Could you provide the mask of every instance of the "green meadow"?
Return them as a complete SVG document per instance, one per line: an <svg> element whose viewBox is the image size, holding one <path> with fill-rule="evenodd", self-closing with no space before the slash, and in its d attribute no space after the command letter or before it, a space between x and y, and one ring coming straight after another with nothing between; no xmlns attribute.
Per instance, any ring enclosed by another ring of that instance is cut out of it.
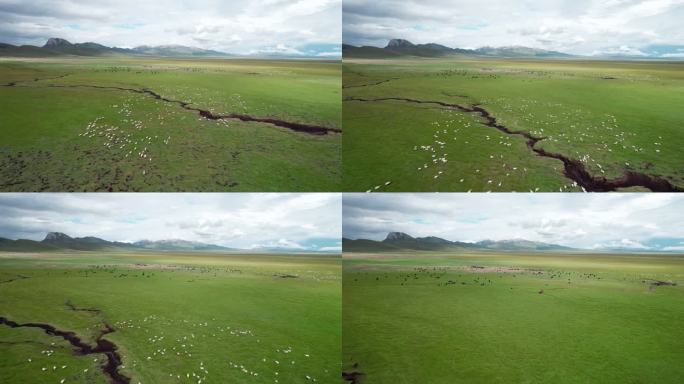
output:
<svg viewBox="0 0 684 384"><path fill-rule="evenodd" d="M343 373L349 380L358 383L630 383L681 383L684 378L684 343L684 255L486 253L459 253L401 252L377 254L345 253L343 264Z"/></svg>
<svg viewBox="0 0 684 384"><path fill-rule="evenodd" d="M252 255L197 253L120 253L74 252L72 253L0 254L0 317L20 324L33 323L48 324L61 331L70 331L93 347L99 339L114 343L121 362L115 371L124 377L118 381L103 372L108 357L103 353L82 354L62 337L48 335L41 328L0 326L0 383L245 383L339 383L341 334L341 261L339 256L297 255ZM108 326L112 331L102 335Z"/></svg>
<svg viewBox="0 0 684 384"><path fill-rule="evenodd" d="M0 102L3 106L0 128L0 190L7 191L320 191L339 190L341 183L341 148L340 63L332 61L217 59L91 58L59 58L55 59L4 59L0 61ZM321 135L262 122L245 121L235 118L211 120L181 106L180 102L215 115L238 115L325 128ZM142 90L149 90L172 102L161 100Z"/></svg>
<svg viewBox="0 0 684 384"><path fill-rule="evenodd" d="M655 180L667 190L681 190L684 186L684 154L680 149L684 144L682 105L684 101L684 62L636 62L569 60L506 60L453 57L436 59L345 59L343 66L344 191L469 191L477 192L528 191L549 191L616 190L646 190L654 188L644 178ZM539 140L532 147L565 158L580 165L588 173L583 178L569 177L559 157L542 156L532 149L523 135L507 133L488 125L481 114L449 106L420 102L439 102L471 109L477 105L512 133L526 133Z"/></svg>

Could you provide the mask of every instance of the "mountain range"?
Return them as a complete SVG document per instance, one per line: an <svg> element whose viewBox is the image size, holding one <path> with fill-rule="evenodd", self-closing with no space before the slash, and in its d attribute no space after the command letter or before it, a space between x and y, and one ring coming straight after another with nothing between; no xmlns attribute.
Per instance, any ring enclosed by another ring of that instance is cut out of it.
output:
<svg viewBox="0 0 684 384"><path fill-rule="evenodd" d="M151 46L143 45L132 48L109 47L95 42L73 43L61 38L51 38L42 46L24 45L18 46L0 42L0 57L48 57L71 56L82 56L91 57L114 56L157 57L195 57L206 58L213 57L222 58L231 57L270 58L276 59L303 58L323 60L327 57L321 57L310 54L296 54L281 52L263 52L245 55L241 55L180 45L167 45ZM335 59L335 57L329 57L326 59Z"/></svg>
<svg viewBox="0 0 684 384"><path fill-rule="evenodd" d="M247 250L227 247L211 244L176 239L155 241L143 240L131 243L110 241L95 237L72 237L60 232L49 232L42 241L38 241L23 239L13 240L0 237L0 252L38 252L61 251L114 251L118 250L159 251L219 252L243 252L266 253L301 253L302 249L291 249L284 247L275 247L251 249Z"/></svg>
<svg viewBox="0 0 684 384"><path fill-rule="evenodd" d="M139 46L131 49L125 48L109 47L93 42L77 43L73 43L61 38L51 38L41 47L27 45L17 46L9 44L0 43L0 56L36 57L57 56L71 55L74 56L110 56L123 55L146 56L191 57L222 57L233 56L230 54L222 52L178 45L146 46Z"/></svg>
<svg viewBox="0 0 684 384"><path fill-rule="evenodd" d="M593 59L624 60L684 60L684 45L650 45L639 49L628 47L609 48L602 51L595 52L590 56L584 56L572 55L560 52L520 46L491 47L487 46L474 49L452 48L437 43L416 44L404 39L391 39L385 47L343 45L343 56L349 58L390 58L411 56L432 58L454 56L458 55L465 56L501 58L534 58L541 59L545 58L554 59L572 58Z"/></svg>
<svg viewBox="0 0 684 384"><path fill-rule="evenodd" d="M386 46L382 48L369 46L363 46L359 47L346 44L343 44L343 57L370 58L387 58L407 56L428 57L442 57L458 55L483 56L506 58L568 58L573 56L571 55L559 52L519 46L503 47L483 47L476 49L451 48L446 46L434 43L420 44L415 44L407 40L401 39L391 39Z"/></svg>
<svg viewBox="0 0 684 384"><path fill-rule="evenodd" d="M402 232L390 232L383 241L379 241L364 239L358 239L354 240L346 238L343 239L343 252L383 252L409 250L414 251L443 251L466 250L514 251L532 251L557 252L572 251L576 249L559 245L525 240L520 239L495 241L491 240L486 240L473 243L446 240L441 238L432 236L424 237L414 237Z"/></svg>

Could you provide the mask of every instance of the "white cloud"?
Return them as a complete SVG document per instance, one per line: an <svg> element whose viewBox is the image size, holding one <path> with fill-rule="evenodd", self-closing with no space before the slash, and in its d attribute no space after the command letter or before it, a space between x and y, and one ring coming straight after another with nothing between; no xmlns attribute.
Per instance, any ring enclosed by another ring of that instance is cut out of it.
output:
<svg viewBox="0 0 684 384"><path fill-rule="evenodd" d="M316 56L321 57L338 57L342 54L341 53L340 51L330 51L328 52L320 52L316 54ZM682 55L684 56L684 52Z"/></svg>
<svg viewBox="0 0 684 384"><path fill-rule="evenodd" d="M673 194L550 194L345 194L343 198L343 233L345 237L382 240L388 231L401 231L416 236L438 236L449 240L476 241L487 239L499 240L521 238L582 248L611 247L650 248L649 240L657 238L684 238L684 229L681 225L681 218L684 213L684 195Z"/></svg>
<svg viewBox="0 0 684 384"><path fill-rule="evenodd" d="M648 56L648 54L636 48L623 45L624 46L606 48L602 50L596 50L592 52L591 56L616 55L639 56L643 57Z"/></svg>
<svg viewBox="0 0 684 384"><path fill-rule="evenodd" d="M508 46L519 45L587 55L616 47L642 47L652 44L684 44L684 31L681 27L681 21L684 17L684 3L680 0L558 0L532 1L482 0L477 2L464 0L432 0L428 2L417 0L345 0L343 6L343 39L346 44L383 46L389 38L404 38L417 43L435 42L452 47Z"/></svg>
<svg viewBox="0 0 684 384"><path fill-rule="evenodd" d="M63 232L73 236L95 236L110 240L125 241L175 239L198 241L240 248L249 248L256 244L268 244L303 249L337 244L341 235L341 194L274 194L208 193L186 194L47 194L23 194L7 193L0 195L0 237L42 239L49 230Z"/></svg>
<svg viewBox="0 0 684 384"><path fill-rule="evenodd" d="M264 48L281 46L296 47L322 45L339 45L341 37L341 0L230 0L195 0L190 2L182 0L158 1L146 0L37 0L0 0L0 41L9 43L42 45L48 37L61 37L74 42L92 41L111 46L130 47L141 45L156 45L177 44L236 53L260 52Z"/></svg>
<svg viewBox="0 0 684 384"><path fill-rule="evenodd" d="M263 47L258 49L254 49L249 52L251 54L257 54L261 53L266 54L275 53L280 54L297 55L301 55L305 53L293 47L282 44L278 44L273 47Z"/></svg>
<svg viewBox="0 0 684 384"><path fill-rule="evenodd" d="M318 250L322 252L338 252L342 251L342 247L340 246L328 246L324 247L320 247ZM681 248L684 249L684 247Z"/></svg>
<svg viewBox="0 0 684 384"><path fill-rule="evenodd" d="M617 248L634 249L648 249L649 247L637 241L632 240L624 238L617 241L611 241L604 243L593 245L595 249Z"/></svg>

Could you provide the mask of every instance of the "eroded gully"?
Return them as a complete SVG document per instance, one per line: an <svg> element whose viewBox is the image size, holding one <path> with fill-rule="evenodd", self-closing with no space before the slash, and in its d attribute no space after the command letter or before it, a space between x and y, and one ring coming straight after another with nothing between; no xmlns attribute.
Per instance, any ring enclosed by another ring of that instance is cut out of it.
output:
<svg viewBox="0 0 684 384"><path fill-rule="evenodd" d="M361 84L353 85L343 85L342 87L343 89L356 88L364 87L375 86L385 83L395 80L397 80L400 78L391 78L389 79L388 79L372 83Z"/></svg>
<svg viewBox="0 0 684 384"><path fill-rule="evenodd" d="M522 136L526 141L527 147L538 156L560 160L564 166L564 175L589 192L601 192L614 191L619 188L644 187L656 192L682 192L684 189L671 184L668 180L655 176L633 171L624 171L623 175L617 178L611 179L591 175L586 169L583 163L578 160L572 159L562 154L550 152L535 146L538 142L545 139L545 137L537 137L525 131L513 131L499 122L484 108L480 105L467 106L439 101L422 100L398 97L369 98L353 97L346 97L344 101L369 102L398 101L412 103L437 105L445 108L458 110L464 112L477 114L484 120L483 124L509 135Z"/></svg>
<svg viewBox="0 0 684 384"><path fill-rule="evenodd" d="M58 329L52 325L44 323L19 323L0 316L0 324L8 326L12 328L36 328L41 329L47 334L51 336L60 337L70 343L75 349L76 354L81 356L97 354L104 354L107 360L105 364L101 366L102 371L109 379L112 384L129 384L131 379L118 371L122 363L121 358L117 350L117 346L112 342L102 338L106 335L115 332L115 329L106 323L102 324L104 325L95 341L96 344L93 346L83 341L75 332L62 330Z"/></svg>
<svg viewBox="0 0 684 384"><path fill-rule="evenodd" d="M49 84L45 87L56 88L88 88L123 91L147 95L151 96L158 100L179 105L183 109L197 113L204 118L211 120L239 120L247 122L256 122L268 124L295 131L315 135L324 135L332 133L342 133L341 129L318 125L306 124L265 117L257 117L245 114L234 113L226 114L215 114L210 111L191 106L189 102L167 98L162 96L156 92L146 88L139 89L113 86L106 86L79 84ZM1 85L7 87L18 87L17 82L12 82ZM67 76L65 75L57 77L40 79L34 79L34 81L56 79Z"/></svg>

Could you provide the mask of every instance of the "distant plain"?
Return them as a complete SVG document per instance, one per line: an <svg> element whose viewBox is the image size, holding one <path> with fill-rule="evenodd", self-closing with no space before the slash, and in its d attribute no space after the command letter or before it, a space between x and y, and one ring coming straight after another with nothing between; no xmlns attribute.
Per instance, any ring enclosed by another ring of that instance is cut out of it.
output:
<svg viewBox="0 0 684 384"><path fill-rule="evenodd" d="M432 383L679 383L684 375L681 361L684 354L682 320L684 316L684 256L668 254L550 253L536 252L430 252L408 251L373 253L343 253L343 372L349 381L359 383L412 383L428 381Z"/></svg>

